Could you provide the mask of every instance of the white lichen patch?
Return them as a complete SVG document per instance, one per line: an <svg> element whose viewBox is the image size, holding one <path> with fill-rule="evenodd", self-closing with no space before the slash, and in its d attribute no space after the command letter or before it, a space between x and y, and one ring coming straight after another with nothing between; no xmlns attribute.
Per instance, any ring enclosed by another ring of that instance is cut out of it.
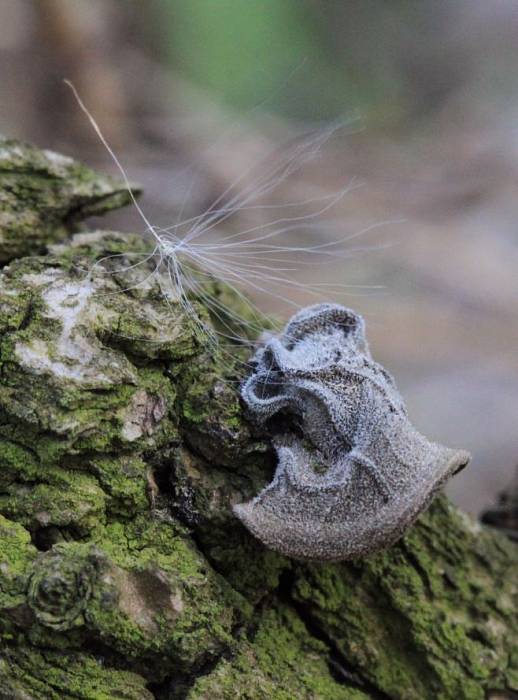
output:
<svg viewBox="0 0 518 700"><path fill-rule="evenodd" d="M11 159L14 157L24 158L25 154L24 150L18 145L16 145L11 142L8 147L4 146L0 147L0 160L6 160Z"/></svg>
<svg viewBox="0 0 518 700"><path fill-rule="evenodd" d="M49 246L49 250L54 254L59 254L70 248L75 248L83 246L91 246L104 240L107 236L107 232L103 230L104 231L89 231L77 233L65 244L62 243ZM121 234L113 233L109 235L118 240L123 240L124 236Z"/></svg>
<svg viewBox="0 0 518 700"><path fill-rule="evenodd" d="M7 211L0 211L0 227L5 228L12 225L16 221L16 217L14 213ZM5 236L0 232L0 241L5 241Z"/></svg>
<svg viewBox="0 0 518 700"><path fill-rule="evenodd" d="M58 167L64 167L71 166L74 162L72 158L55 152L50 150L43 150L43 153L49 162L54 165Z"/></svg>
<svg viewBox="0 0 518 700"><path fill-rule="evenodd" d="M482 525L472 517L456 508L450 504L451 511L454 511L461 521L463 525L468 532L475 537L479 537L483 529Z"/></svg>
<svg viewBox="0 0 518 700"><path fill-rule="evenodd" d="M46 306L45 317L59 322L60 332L50 339L36 337L27 342L17 342L15 349L17 357L21 365L39 374L50 374L60 380L71 380L79 383L93 385L112 385L123 380L132 381L136 379L130 364L124 357L104 346L92 332L101 316L105 319L110 311L97 303L95 295L100 285L90 280L71 281L62 277L62 273L56 269L52 268L42 273L23 276L23 282L38 290Z"/></svg>
<svg viewBox="0 0 518 700"><path fill-rule="evenodd" d="M162 398L151 395L142 389L134 393L129 409L126 412L121 433L123 438L129 442L133 442L144 435L152 435L156 427L165 415L167 408L166 401Z"/></svg>

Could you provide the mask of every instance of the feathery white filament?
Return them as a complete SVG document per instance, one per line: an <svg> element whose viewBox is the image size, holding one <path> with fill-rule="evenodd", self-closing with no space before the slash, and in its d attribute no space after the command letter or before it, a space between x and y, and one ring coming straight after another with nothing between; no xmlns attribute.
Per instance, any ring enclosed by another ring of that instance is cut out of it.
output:
<svg viewBox="0 0 518 700"><path fill-rule="evenodd" d="M257 167L256 163L228 186L202 214L181 221L183 206L175 224L162 228L153 225L137 201L124 167L104 136L98 124L70 81L65 81L121 175L134 207L154 242L154 248L146 255L132 253L114 254L100 259L90 268L90 272L114 273L103 268L104 263L118 257L125 259L135 256L142 259L117 271L127 272L148 266L151 260L156 260L147 275L132 286L140 286L152 278L157 279L167 303L175 299L210 343L217 343L217 335L230 341L248 342L231 329L235 326L246 329L248 336L258 335L267 319L244 292L262 294L298 309L299 305L289 296L289 290L300 290L319 299L323 291L338 293L362 286L324 283L315 285L304 284L289 276L303 265L327 264L371 248L347 249L344 245L378 227L396 222L378 222L353 234L334 240L306 246L282 244L282 235L304 230L311 223L312 228L323 229L335 224L319 220L359 184L355 182L337 192L283 204L257 203L257 199L270 193L317 154L341 125L336 123L309 135L264 170L255 181L245 182ZM212 230L222 225L237 213L255 211L281 210L281 215L266 222L215 238L204 239ZM207 280L221 280L235 293L247 310L248 319L243 318L208 291ZM193 303L194 298L200 300L222 327L218 332L201 317ZM167 291L162 288L164 282L171 286ZM293 215L286 214L293 209Z"/></svg>

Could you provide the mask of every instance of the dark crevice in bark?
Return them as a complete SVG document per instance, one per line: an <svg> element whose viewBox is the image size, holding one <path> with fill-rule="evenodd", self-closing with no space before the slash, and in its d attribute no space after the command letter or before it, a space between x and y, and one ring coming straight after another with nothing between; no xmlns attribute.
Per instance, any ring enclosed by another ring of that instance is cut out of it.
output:
<svg viewBox="0 0 518 700"><path fill-rule="evenodd" d="M167 683L174 684L191 676L178 666L175 668L173 663L168 662L170 667L167 674L163 668L156 665L156 658L150 653L149 657L143 656L139 657L138 661L132 658L126 658L123 653L114 651L109 645L96 638L91 637L87 634L84 638L81 645L81 652L85 652L93 657L100 663L108 668L137 673L147 680L152 693L152 688L165 688ZM157 696L160 700L165 699L169 700L169 696ZM150 680L155 676L163 676L157 681ZM172 695L170 700L177 700L176 695ZM197 674L197 670L190 672ZM178 700L183 700L181 695Z"/></svg>
<svg viewBox="0 0 518 700"><path fill-rule="evenodd" d="M69 208L62 217L62 222L65 227L75 231L77 223L88 217L101 215L103 212L103 202L108 210L110 207L109 201L118 197L124 196L125 190L122 190L109 193L105 195L93 198L91 197L86 197ZM99 212L84 212L85 208L89 209L92 207L101 207Z"/></svg>
<svg viewBox="0 0 518 700"><path fill-rule="evenodd" d="M52 174L45 170L41 171L34 169L29 170L25 169L18 169L14 167L12 168L0 168L0 176L13 176L30 178L31 180L35 178L47 181L56 181L58 182L62 180L60 176ZM3 184L1 189L7 189L7 185Z"/></svg>
<svg viewBox="0 0 518 700"><path fill-rule="evenodd" d="M504 689L506 690L499 689L493 688L495 689L488 689L485 695L486 700L518 700L518 692L514 692L513 690Z"/></svg>
<svg viewBox="0 0 518 700"><path fill-rule="evenodd" d="M28 301L27 306L25 310L25 314L18 327L18 330L25 330L29 325L34 318L35 308L34 301L32 295L30 295Z"/></svg>
<svg viewBox="0 0 518 700"><path fill-rule="evenodd" d="M276 592L279 599L294 609L310 635L325 644L328 650L328 656L327 661L330 673L336 682L362 691L374 700L395 700L351 668L347 660L339 650L336 645L315 621L302 604L292 598L291 594L295 581L295 573L291 570L286 570L281 575L279 586Z"/></svg>
<svg viewBox="0 0 518 700"><path fill-rule="evenodd" d="M30 531L32 545L33 544L38 551L44 552L52 549L53 545L65 541L86 541L88 538L72 526L64 526L60 527L54 526L46 526Z"/></svg>
<svg viewBox="0 0 518 700"><path fill-rule="evenodd" d="M231 658L230 653L223 651L221 654L214 658L208 660L190 673L184 673L168 674L166 678L159 682L149 682L146 687L154 696L156 700L185 700L188 696L191 689L199 679L212 673L218 664L222 659Z"/></svg>

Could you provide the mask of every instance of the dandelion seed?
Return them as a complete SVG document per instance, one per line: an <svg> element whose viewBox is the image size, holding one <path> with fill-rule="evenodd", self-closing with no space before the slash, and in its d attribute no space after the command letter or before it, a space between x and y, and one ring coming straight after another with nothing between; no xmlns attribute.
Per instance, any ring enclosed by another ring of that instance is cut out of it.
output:
<svg viewBox="0 0 518 700"><path fill-rule="evenodd" d="M65 81L121 175L134 207L152 240L152 249L146 254L128 252L108 255L95 262L88 271L88 275L134 273L144 271L143 277L119 291L128 291L156 280L173 315L177 313L172 303L178 304L211 349L218 352L231 354L230 346L249 345L271 321L251 298L260 295L297 310L301 307L293 298L294 290L321 302L323 295L341 296L346 292L377 288L369 286L324 283L310 284L299 282L294 275L302 266L326 265L381 246L346 248L351 242L377 228L399 222L383 220L352 234L310 245L292 245L284 241L287 235L317 230L336 229L340 222L321 221L323 217L341 202L346 195L361 185L355 179L337 192L279 204L258 201L271 193L318 154L343 123L337 122L311 132L281 153L267 154L261 163L253 165L233 182L199 215L182 220L184 205L180 210L176 223L168 227L154 227L136 199L125 169L104 136L98 124L70 81ZM274 213L272 220L215 237L214 230L229 222L235 215L253 211ZM214 284L221 281L244 309L243 316L214 293ZM198 302L206 308L214 323L209 323L197 307ZM133 257L138 260L115 270L110 267L117 260L128 264ZM231 360L235 367L235 352Z"/></svg>

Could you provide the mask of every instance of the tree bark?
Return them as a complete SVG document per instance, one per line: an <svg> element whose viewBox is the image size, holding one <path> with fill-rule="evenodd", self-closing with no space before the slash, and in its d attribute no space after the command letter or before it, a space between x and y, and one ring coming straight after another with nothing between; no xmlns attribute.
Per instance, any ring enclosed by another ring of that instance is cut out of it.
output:
<svg viewBox="0 0 518 700"><path fill-rule="evenodd" d="M5 264L0 277L0 697L18 700L105 699L342 699L514 698L518 692L518 552L514 543L468 519L440 495L399 544L364 560L329 565L294 562L262 547L232 515L231 504L248 499L270 480L276 464L267 435L257 434L242 411L233 361L206 341L175 298L165 296L155 277L145 281L132 266L150 251L142 237L110 232L76 232L79 219L123 204L129 199L119 185L70 160L6 140L0 150L0 260ZM207 281L206 292L222 296L229 305L239 301L217 281Z"/></svg>

